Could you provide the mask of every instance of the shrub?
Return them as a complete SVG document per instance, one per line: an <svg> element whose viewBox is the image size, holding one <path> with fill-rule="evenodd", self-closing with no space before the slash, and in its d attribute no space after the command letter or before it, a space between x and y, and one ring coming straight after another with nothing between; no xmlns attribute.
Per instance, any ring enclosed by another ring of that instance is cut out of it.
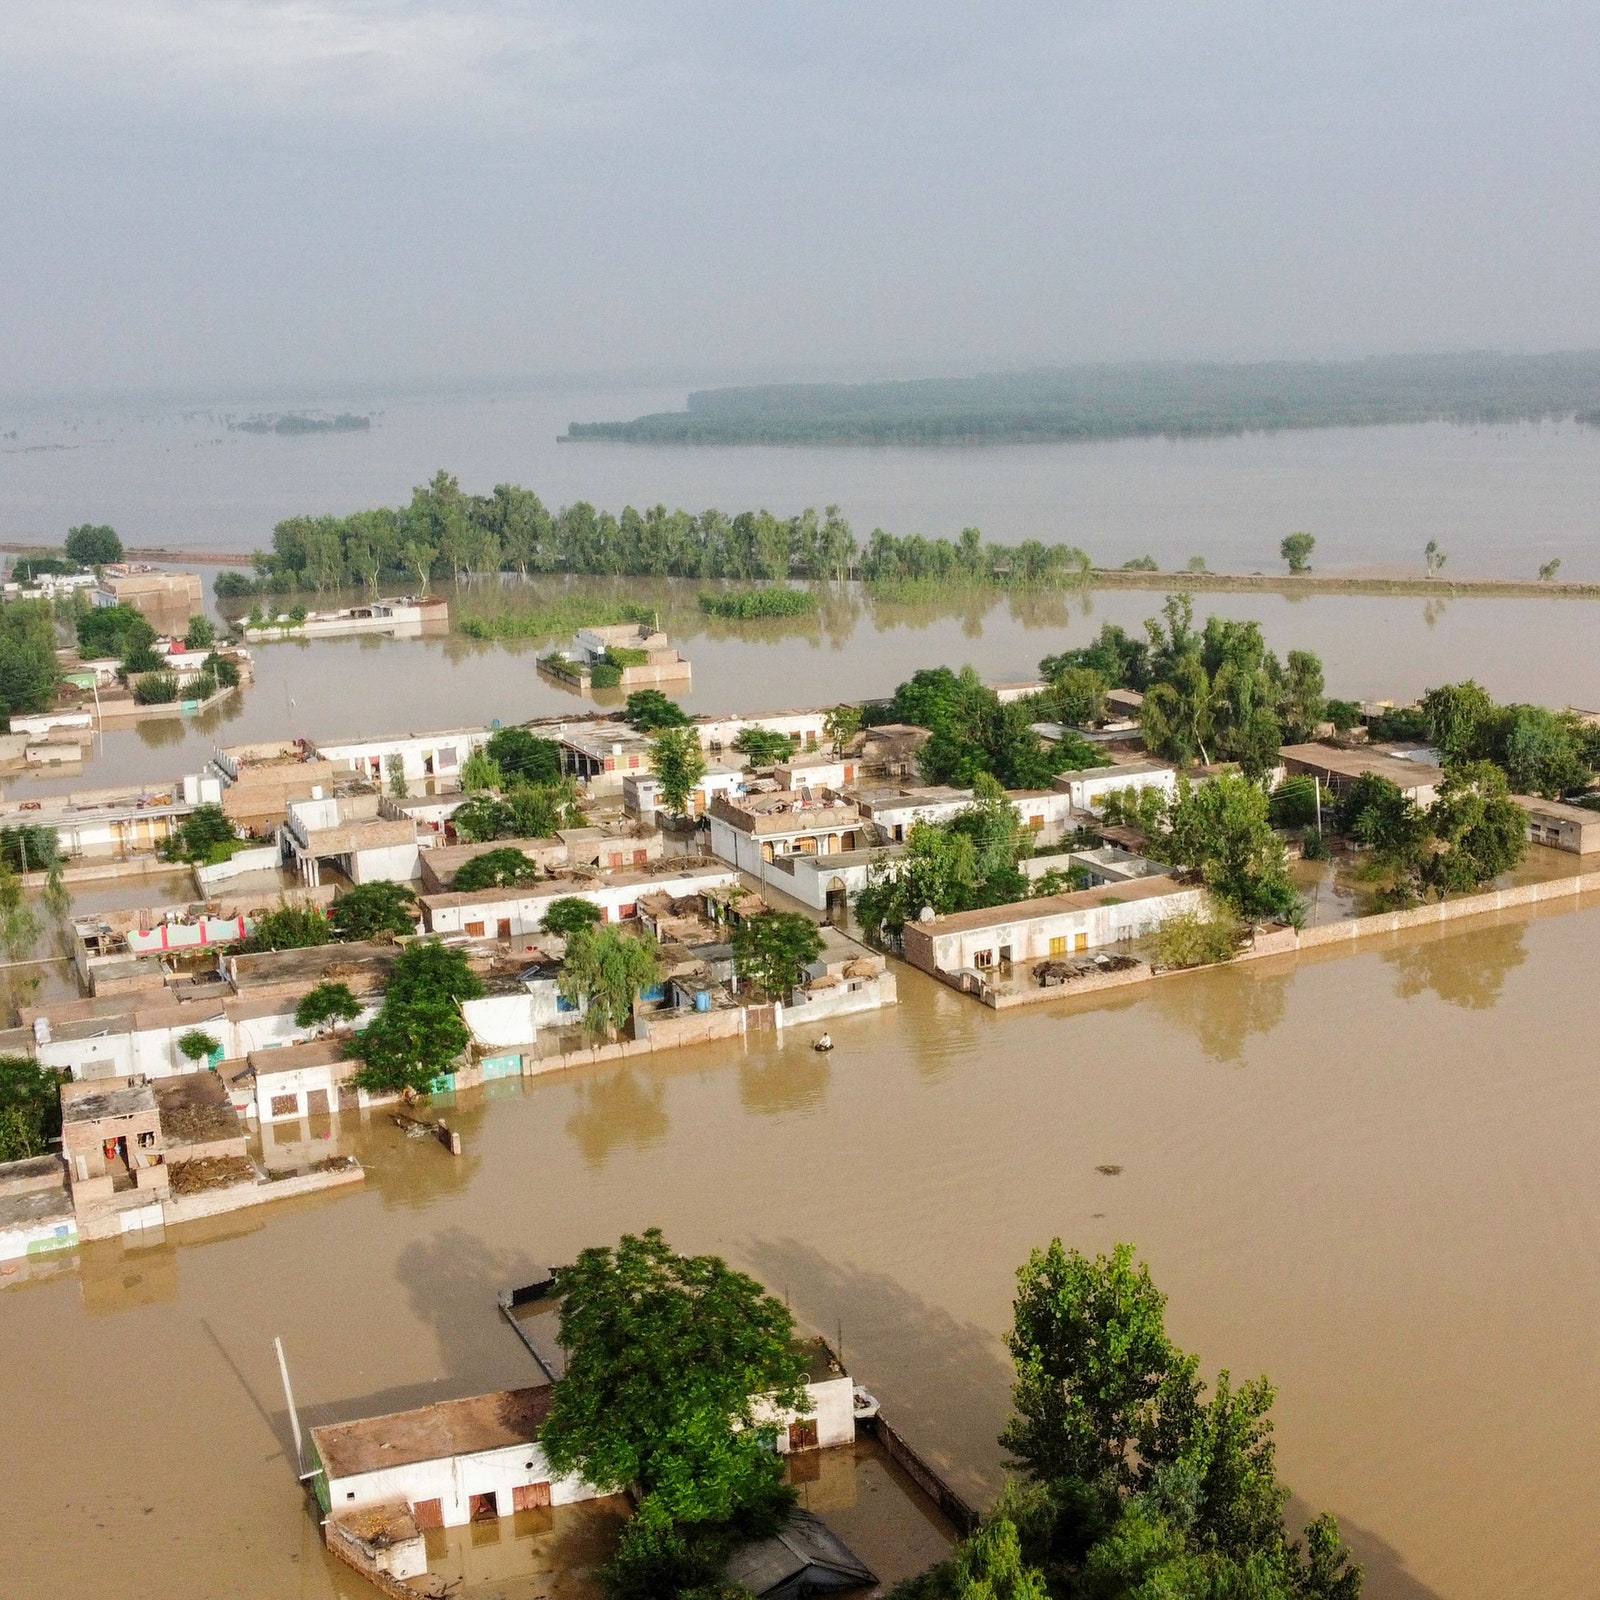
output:
<svg viewBox="0 0 1600 1600"><path fill-rule="evenodd" d="M570 937L579 930L599 923L603 917L602 910L591 902L575 896L557 898L548 906L541 924L545 932L562 937Z"/></svg>
<svg viewBox="0 0 1600 1600"><path fill-rule="evenodd" d="M715 593L701 593L698 598L700 609L708 615L734 620L800 615L817 610L817 597L810 590L774 587Z"/></svg>
<svg viewBox="0 0 1600 1600"><path fill-rule="evenodd" d="M329 920L336 936L343 941L367 940L389 936L408 935L416 932L415 894L403 884L381 881L356 886L338 896L329 914Z"/></svg>
<svg viewBox="0 0 1600 1600"><path fill-rule="evenodd" d="M184 639L185 648L192 650L209 649L216 640L216 627L209 618L200 614L190 617Z"/></svg>
<svg viewBox="0 0 1600 1600"><path fill-rule="evenodd" d="M1206 918L1194 913L1183 913L1164 922L1151 938L1151 949L1156 967L1170 969L1182 969L1230 961L1236 955L1242 930L1240 923L1230 915L1214 913Z"/></svg>
<svg viewBox="0 0 1600 1600"><path fill-rule="evenodd" d="M601 659L593 663L590 669L590 682L592 687L597 689L612 688L620 686L622 675L622 668L609 660Z"/></svg>
<svg viewBox="0 0 1600 1600"><path fill-rule="evenodd" d="M1345 732L1358 725L1361 718L1361 709L1358 702L1338 699L1330 699L1325 702L1324 710L1326 716L1338 732Z"/></svg>
<svg viewBox="0 0 1600 1600"><path fill-rule="evenodd" d="M1287 777L1272 794L1270 804L1271 821L1275 827L1307 827L1316 823L1318 807L1316 784L1312 778L1301 775Z"/></svg>
<svg viewBox="0 0 1600 1600"><path fill-rule="evenodd" d="M239 668L233 660L219 655L214 650L206 659L205 668L219 686L230 688L237 687L240 682L241 676Z"/></svg>
<svg viewBox="0 0 1600 1600"><path fill-rule="evenodd" d="M137 643L153 643L156 637L155 629L136 608L124 602L112 606L91 608L76 619L76 630L80 654L86 659L116 657L121 658Z"/></svg>
<svg viewBox="0 0 1600 1600"><path fill-rule="evenodd" d="M263 912L256 919L253 933L237 947L242 953L313 947L334 942L334 932L327 918L317 908L281 904L277 907Z"/></svg>
<svg viewBox="0 0 1600 1600"><path fill-rule="evenodd" d="M652 732L660 728L684 726L691 720L678 703L655 688L631 692L627 698L623 715L630 724L641 732Z"/></svg>
<svg viewBox="0 0 1600 1600"><path fill-rule="evenodd" d="M619 668L624 668L647 665L649 660L649 652L643 649L614 646L607 648L602 659Z"/></svg>
<svg viewBox="0 0 1600 1600"><path fill-rule="evenodd" d="M494 732L484 748L485 754L499 769L507 782L534 784L558 782L562 775L560 747L555 741L537 736L523 727L507 727Z"/></svg>
<svg viewBox="0 0 1600 1600"><path fill-rule="evenodd" d="M133 687L133 697L137 705L169 704L178 701L180 692L179 681L175 674L168 672L150 672L137 680Z"/></svg>

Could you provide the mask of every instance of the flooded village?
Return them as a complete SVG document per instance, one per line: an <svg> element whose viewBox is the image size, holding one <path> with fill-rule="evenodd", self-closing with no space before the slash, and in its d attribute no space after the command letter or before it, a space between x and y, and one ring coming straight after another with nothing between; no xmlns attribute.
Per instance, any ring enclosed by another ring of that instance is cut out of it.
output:
<svg viewBox="0 0 1600 1600"><path fill-rule="evenodd" d="M1294 1483L1331 1500L1375 1594L1427 1595L1371 1527L1398 1482L1353 1507L1314 1405L1330 1403L1306 1353L1345 1333L1293 1294L1242 1336L1223 1288L1323 1235L1315 1184L1363 1185L1362 1213L1432 1183L1413 1220L1426 1231L1461 1177L1445 1144L1390 1149L1472 1010L1536 1002L1545 977L1587 957L1560 934L1599 915L1600 810L1500 786L1499 850L1476 880L1406 893L1454 845L1420 845L1454 762L1420 727L1425 707L1336 703L1258 765L1153 752L1140 689L1112 686L1078 706L1063 675L987 685L944 669L912 670L893 699L686 714L669 695L691 669L658 629L591 629L537 668L593 694L595 665L617 671L626 704L508 723L217 746L202 769L0 807L24 892L63 887L66 960L14 1000L2 1053L54 1097L47 1147L0 1165L0 1311L18 1331L65 1293L89 1313L72 1348L98 1368L126 1318L166 1330L140 1366L166 1384L200 1360L233 1422L186 1413L183 1472L235 1477L241 1563L275 1594L583 1594L632 1513L627 1499L550 1468L538 1442L564 1362L547 1266L654 1222L733 1259L814 1330L810 1403L766 1415L802 1518L728 1577L759 1595L894 1585L945 1557L996 1493L1006 1360L995 1335L1011 1269L1054 1232L1102 1249L1131 1231L1175 1285L1173 1315L1292 1385ZM1331 1088L1314 1095L1275 1159L1229 1150L1280 1091L1195 1081L1196 1060L1269 1072L1308 1063L1350 984L1385 1045L1337 1093L1424 1060L1384 1137L1307 1156ZM1251 907L1209 857L1173 842L1206 793L1261 796L1250 871L1293 895ZM947 696L964 696L1027 752L1026 787L949 770ZM1224 1178L1230 1163L1279 1194L1273 1235L1240 1252ZM133 1542L176 1506L122 1504L100 1471L80 1514ZM163 1581L183 1593L213 1557L180 1532ZM1422 992L1435 996L1429 1026L1391 1011ZM173 1320L197 1291L209 1309L181 1335ZM1302 1044L1261 1053L1303 1011ZM1488 1135L1496 1088L1460 1135Z"/></svg>

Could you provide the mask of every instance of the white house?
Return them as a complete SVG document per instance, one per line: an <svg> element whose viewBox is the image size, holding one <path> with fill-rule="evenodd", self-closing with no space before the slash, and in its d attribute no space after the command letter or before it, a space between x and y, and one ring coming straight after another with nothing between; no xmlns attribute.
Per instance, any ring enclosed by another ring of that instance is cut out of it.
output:
<svg viewBox="0 0 1600 1600"><path fill-rule="evenodd" d="M1129 882L907 923L901 936L906 961L933 975L972 971L981 975L1013 964L1085 953L1148 933L1170 917L1185 913L1203 913L1208 900L1204 889L1184 887L1168 876L1151 876Z"/></svg>
<svg viewBox="0 0 1600 1600"><path fill-rule="evenodd" d="M862 814L876 824L885 839L897 842L904 841L915 823L944 824L973 804L973 790L940 785L931 786L871 788L860 791L859 802Z"/></svg>
<svg viewBox="0 0 1600 1600"><path fill-rule="evenodd" d="M1074 830L1073 807L1070 794L1059 789L1008 791L1008 798L1037 846L1057 843L1064 835Z"/></svg>
<svg viewBox="0 0 1600 1600"><path fill-rule="evenodd" d="M632 918L640 894L657 891L677 897L737 884L738 873L723 864L700 857L681 856L600 877L553 877L523 886L423 895L420 899L427 931L440 935L507 939L538 934L548 905L560 897L582 898L600 907L605 921L616 922Z"/></svg>
<svg viewBox="0 0 1600 1600"><path fill-rule="evenodd" d="M471 754L489 741L491 729L477 726L420 734L407 734L378 739L319 743L316 749L317 758L359 773L379 787L388 786L392 758L398 758L407 782L434 780L458 781L460 771Z"/></svg>
<svg viewBox="0 0 1600 1600"><path fill-rule="evenodd" d="M714 799L710 811L710 843L714 855L747 871L760 874L764 865L789 856L818 856L854 850L868 840L857 804L825 791L818 797L785 791Z"/></svg>
<svg viewBox="0 0 1600 1600"><path fill-rule="evenodd" d="M703 748L713 756L732 751L739 734L748 729L762 728L788 737L796 751L817 750L828 741L825 722L832 706L790 710L758 715L736 714L700 715L693 720Z"/></svg>
<svg viewBox="0 0 1600 1600"><path fill-rule="evenodd" d="M1079 811L1095 811L1108 794L1126 789L1158 788L1169 800L1176 791L1177 777L1175 769L1167 764L1144 761L1060 773L1055 780L1055 788L1067 794L1073 809Z"/></svg>
<svg viewBox="0 0 1600 1600"><path fill-rule="evenodd" d="M715 797L733 798L745 792L746 775L742 770L711 761L689 797L687 810L694 818L703 815ZM624 810L642 823L655 824L662 806L660 780L651 772L630 772L624 776L622 790Z"/></svg>
<svg viewBox="0 0 1600 1600"><path fill-rule="evenodd" d="M420 849L415 819L408 816L380 817L378 795L367 793L339 797L327 796L289 802L285 827L285 844L299 871L302 882L312 886L319 884L323 862L332 862L355 885L384 881L406 883L420 875Z"/></svg>
<svg viewBox="0 0 1600 1600"><path fill-rule="evenodd" d="M450 1527L512 1515L518 1511L597 1498L601 1493L578 1476L560 1477L551 1472L538 1437L549 1410L552 1388L543 1385L442 1402L410 1411L312 1428L310 1438L314 1490L328 1513L397 1501L409 1503L419 1529Z"/></svg>

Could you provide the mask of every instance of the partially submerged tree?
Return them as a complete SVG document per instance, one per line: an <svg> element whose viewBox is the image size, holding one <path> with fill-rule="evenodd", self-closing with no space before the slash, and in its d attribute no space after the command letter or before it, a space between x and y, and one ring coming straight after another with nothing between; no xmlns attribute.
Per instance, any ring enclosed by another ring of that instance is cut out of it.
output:
<svg viewBox="0 0 1600 1600"><path fill-rule="evenodd" d="M1303 912L1302 900L1289 877L1285 847L1270 825L1267 794L1242 775L1225 773L1196 786L1180 779L1177 798L1171 806L1167 832L1153 847L1164 860L1199 871L1208 887L1238 915L1249 920L1276 918L1297 923Z"/></svg>
<svg viewBox="0 0 1600 1600"><path fill-rule="evenodd" d="M313 947L336 942L336 933L327 916L317 906L293 905L280 901L279 905L256 916L251 934L234 948L242 953Z"/></svg>
<svg viewBox="0 0 1600 1600"><path fill-rule="evenodd" d="M1422 864L1422 881L1440 894L1476 891L1517 866L1526 854L1526 815L1510 797L1505 775L1487 761L1466 763L1447 772L1428 820L1437 845Z"/></svg>
<svg viewBox="0 0 1600 1600"><path fill-rule="evenodd" d="M555 1474L578 1473L602 1490L635 1487L646 1531L732 1523L741 1516L793 1503L783 1487L781 1459L772 1448L776 1427L756 1406L762 1396L783 1407L804 1409L804 1369L787 1308L715 1256L682 1256L673 1252L658 1229L624 1236L615 1248L586 1248L572 1266L559 1269L560 1341L567 1354L566 1371L555 1387L540 1441Z"/></svg>
<svg viewBox="0 0 1600 1600"><path fill-rule="evenodd" d="M647 933L629 934L614 926L599 925L579 928L568 936L561 972L557 979L558 990L568 1001L587 1004L586 1024L591 1032L613 1038L628 1023L640 994L660 981L663 965L656 939Z"/></svg>
<svg viewBox="0 0 1600 1600"><path fill-rule="evenodd" d="M122 561L124 553L122 543L112 527L105 525L82 524L71 528L66 535L64 547L68 557L82 566L93 567Z"/></svg>
<svg viewBox="0 0 1600 1600"><path fill-rule="evenodd" d="M824 720L824 731L836 755L840 754L853 740L863 727L863 712L860 706L842 702L830 710Z"/></svg>
<svg viewBox="0 0 1600 1600"><path fill-rule="evenodd" d="M424 1095L470 1044L471 1037L459 1010L460 1002L483 994L482 982L471 969L465 952L430 939L408 945L393 964L380 1014L356 1036L352 1052L364 1062L354 1078L358 1086L372 1092L412 1091Z"/></svg>
<svg viewBox="0 0 1600 1600"><path fill-rule="evenodd" d="M1298 574L1309 570L1310 557L1316 542L1314 536L1307 532L1292 532L1285 537L1280 546L1280 554L1286 562L1291 573Z"/></svg>
<svg viewBox="0 0 1600 1600"><path fill-rule="evenodd" d="M658 689L643 689L627 695L623 716L639 732L652 732L664 728L688 726L691 720L679 704Z"/></svg>
<svg viewBox="0 0 1600 1600"><path fill-rule="evenodd" d="M799 914L772 911L743 918L733 930L732 943L735 968L741 981L752 983L771 999L784 1000L804 980L804 970L823 950L823 938L813 921Z"/></svg>

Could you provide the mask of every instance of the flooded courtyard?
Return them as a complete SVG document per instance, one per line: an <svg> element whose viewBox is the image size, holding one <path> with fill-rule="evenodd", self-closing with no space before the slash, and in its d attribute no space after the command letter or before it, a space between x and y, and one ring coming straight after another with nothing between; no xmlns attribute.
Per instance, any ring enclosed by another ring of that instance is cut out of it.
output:
<svg viewBox="0 0 1600 1600"><path fill-rule="evenodd" d="M292 1202L168 1234L156 1243L85 1246L79 1264L0 1292L5 1504L30 1537L15 1550L7 1593L75 1598L139 1583L164 1597L355 1595L360 1583L328 1560L295 1483L271 1339L283 1335L306 1423L348 1418L530 1380L529 1358L496 1313L495 1291L621 1232L659 1224L678 1248L723 1252L831 1338L909 1440L975 1500L998 1488L1010 1373L1003 1346L1015 1266L1055 1233L1088 1252L1133 1239L1170 1296L1169 1327L1206 1368L1274 1379L1281 1471L1297 1493L1290 1513L1336 1512L1380 1600L1470 1600L1592 1591L1600 1580L1600 1544L1588 1513L1600 1489L1594 1329L1600 1321L1600 1180L1593 1157L1600 1093L1588 1014L1600 975L1600 909L1509 918L1164 980L1125 1000L1066 1002L1000 1018L908 971L897 1011L839 1021L831 1057L775 1035L476 1090L448 1109L466 1155L406 1140L382 1115L322 1132L361 1155L368 1181L342 1198Z"/></svg>

